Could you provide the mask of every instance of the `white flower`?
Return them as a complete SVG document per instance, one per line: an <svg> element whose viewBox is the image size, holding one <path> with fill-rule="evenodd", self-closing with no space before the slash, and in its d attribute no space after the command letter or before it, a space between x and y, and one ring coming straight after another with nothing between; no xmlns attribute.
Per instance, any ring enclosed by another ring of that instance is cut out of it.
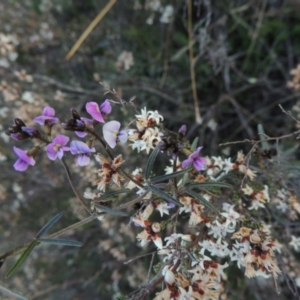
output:
<svg viewBox="0 0 300 300"><path fill-rule="evenodd" d="M235 228L237 220L240 218L240 214L235 211L234 210L234 205L230 206L229 210L226 214L226 212L220 214L223 215L226 219L226 226L232 225L229 227L233 228L231 227Z"/></svg>
<svg viewBox="0 0 300 300"><path fill-rule="evenodd" d="M259 201L257 200L253 200L252 203L252 205L247 209L251 210L255 209L253 210L258 210L260 208L265 208L265 205Z"/></svg>
<svg viewBox="0 0 300 300"><path fill-rule="evenodd" d="M277 207L276 205L276 209L280 210L283 214L284 213L288 210L288 206L285 202L281 201L279 201Z"/></svg>
<svg viewBox="0 0 300 300"><path fill-rule="evenodd" d="M160 20L161 23L165 23L166 24L170 22L174 13L174 7L171 5L166 5L166 7L164 9L161 17Z"/></svg>
<svg viewBox="0 0 300 300"><path fill-rule="evenodd" d="M216 225L211 225L211 228L208 234L213 235L214 238L223 237L225 237L226 236L228 232L234 232L235 229L233 227L229 227L227 223L228 222L220 224L217 219L215 222Z"/></svg>
<svg viewBox="0 0 300 300"><path fill-rule="evenodd" d="M148 120L153 119L154 119L157 125L160 123L160 119L162 122L164 118L163 117L163 116L159 114L157 110L155 111L148 111L149 117L148 115Z"/></svg>
<svg viewBox="0 0 300 300"><path fill-rule="evenodd" d="M234 246L233 248L230 252L230 255L231 261L237 261L238 268L241 268L241 266L245 266L245 253L243 248L236 249Z"/></svg>
<svg viewBox="0 0 300 300"><path fill-rule="evenodd" d="M224 241L222 243L221 238L220 236L217 241L217 242L210 241L211 245L211 250L210 248L211 255L216 256L222 257L227 256L230 252L228 248L228 243Z"/></svg>
<svg viewBox="0 0 300 300"><path fill-rule="evenodd" d="M148 119L148 114L147 109L145 106L144 109L141 109L141 114L139 115L135 115L135 116L138 120L142 120L147 121Z"/></svg>
<svg viewBox="0 0 300 300"><path fill-rule="evenodd" d="M289 244L290 245L294 248L295 251L298 252L300 251L300 237L298 237L298 238L292 235L292 237L291 235L292 239Z"/></svg>
<svg viewBox="0 0 300 300"><path fill-rule="evenodd" d="M231 162L231 158L227 158L226 160L225 158L224 165L224 170L226 174L230 171L234 169L233 168L234 164Z"/></svg>
<svg viewBox="0 0 300 300"><path fill-rule="evenodd" d="M164 214L169 215L170 206L169 206L167 202L160 202L156 207L156 211L157 210L160 212L161 218Z"/></svg>

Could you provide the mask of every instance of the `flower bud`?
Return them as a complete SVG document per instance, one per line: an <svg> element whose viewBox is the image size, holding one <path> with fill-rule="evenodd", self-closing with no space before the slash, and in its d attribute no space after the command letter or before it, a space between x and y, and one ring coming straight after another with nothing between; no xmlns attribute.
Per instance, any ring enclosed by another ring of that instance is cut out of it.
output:
<svg viewBox="0 0 300 300"><path fill-rule="evenodd" d="M170 270L167 270L164 277L165 282L169 284L169 285L173 285L175 282L175 277L174 273Z"/></svg>
<svg viewBox="0 0 300 300"><path fill-rule="evenodd" d="M160 232L161 228L161 227L160 223L156 222L152 224L151 228L155 233Z"/></svg>

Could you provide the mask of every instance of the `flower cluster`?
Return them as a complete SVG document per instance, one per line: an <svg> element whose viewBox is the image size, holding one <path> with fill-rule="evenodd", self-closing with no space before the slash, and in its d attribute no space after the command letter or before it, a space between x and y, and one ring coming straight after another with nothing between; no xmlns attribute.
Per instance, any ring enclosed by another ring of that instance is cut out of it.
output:
<svg viewBox="0 0 300 300"><path fill-rule="evenodd" d="M244 272L245 277L272 277L276 280L281 272L274 254L280 253L284 242L288 245L288 251L300 251L300 240L293 232L286 237L285 241L276 241L272 227L257 219L263 210L270 208L288 215L294 221L300 212L300 206L295 193L285 188L273 192L269 182L254 182L260 173L254 171L241 151L237 153L236 159L205 156L201 156L202 147L198 147L185 139L186 125L181 126L178 132L166 131L161 124L163 117L156 111L148 111L144 107L135 117L136 128L121 129L121 123L116 120L107 121L107 115L112 112L111 102L106 100L101 104L88 102L85 109L91 118L82 117L76 110L71 109L72 118L61 125L63 129L74 132L81 140L73 140L67 135L55 134L53 128L60 123L52 107L46 106L41 115L35 117L33 121L42 127L43 131L35 127L28 127L22 119L14 118L14 124L6 131L10 137L19 141L33 139L40 141L27 151L14 147L18 159L14 165L15 170L24 171L30 166L37 166L35 156L44 148L50 160L62 159L68 155L77 155L76 166L88 166L92 158L100 164L100 168L94 171L93 185L98 186L96 191L85 191L84 196L90 203L84 207L104 223L106 213L127 215L117 209L130 209L131 221L136 240L141 247L153 246L160 259L155 268L161 275L160 282L164 283L162 290L156 293L155 300L181 299L226 299L225 287L230 266L235 265ZM118 143L126 144L127 140L130 148L139 152L143 150L148 154L153 150L145 167L134 167L130 173L121 154L113 154ZM156 155L162 152L169 154L171 166L166 167L163 175L156 174L149 166L155 168ZM110 208L110 197L117 201L116 194L134 195L135 199L128 201L120 196L122 202L118 207L113 200ZM233 189L234 178L251 179L240 189ZM107 190L109 194L109 200L104 200Z"/></svg>
<svg viewBox="0 0 300 300"><path fill-rule="evenodd" d="M128 140L132 142L131 146L134 151L135 148L139 152L146 149L147 154L160 142L164 134L160 130L158 126L163 119L163 117L156 111L149 111L145 108L143 108L140 115L136 115L137 120L136 123L137 129L129 130Z"/></svg>
<svg viewBox="0 0 300 300"><path fill-rule="evenodd" d="M45 107L41 115L34 118L34 122L42 126L45 134L43 134L37 129L33 127L27 127L25 123L21 120L16 118L14 121L15 124L7 130L6 134L17 140L22 140L31 138L35 138L43 142L46 146L47 155L50 160L62 159L65 152L69 152L73 155L78 155L76 165L81 166L87 166L90 162L90 157L91 153L96 153L95 149L89 141L85 142L77 140L71 141L70 146L67 146L70 137L60 134L52 138L51 134L53 125L60 121L55 115L55 110L49 106ZM120 127L120 123L116 121L105 122L104 116L111 113L112 108L109 101L105 100L100 106L95 102L87 102L86 109L93 119L81 117L74 109L71 109L73 118L63 125L66 130L71 130L75 131L76 135L82 138L86 136L88 131L93 129L93 122L105 123L103 127L103 137L109 146L114 148L117 142L123 143L127 141L127 131L119 131ZM19 158L13 167L18 171L25 171L29 165L35 165L35 157L41 148L39 145L26 152L14 146L14 150Z"/></svg>

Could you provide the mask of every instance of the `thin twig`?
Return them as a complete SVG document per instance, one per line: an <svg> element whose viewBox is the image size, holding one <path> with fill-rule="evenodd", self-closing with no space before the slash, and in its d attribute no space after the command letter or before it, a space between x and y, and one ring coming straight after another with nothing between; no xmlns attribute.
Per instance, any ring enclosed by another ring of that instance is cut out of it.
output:
<svg viewBox="0 0 300 300"><path fill-rule="evenodd" d="M190 70L191 79L193 96L195 113L195 120L197 124L201 124L202 122L199 105L198 100L197 92L196 79L194 67L194 63L193 44L193 39L192 18L192 0L188 0L188 5L187 3L188 9L188 34L189 50Z"/></svg>
<svg viewBox="0 0 300 300"><path fill-rule="evenodd" d="M75 186L72 179L68 166L67 166L65 161L62 157L61 162L63 165L67 175L68 179L73 191L78 199L88 212L91 214L91 210L89 206L81 196L79 192Z"/></svg>
<svg viewBox="0 0 300 300"><path fill-rule="evenodd" d="M80 37L76 42L72 48L68 53L66 57L66 60L69 60L75 53L79 48L83 42L95 27L101 20L116 2L116 0L110 0L107 4L101 11L97 16L90 24L83 33Z"/></svg>

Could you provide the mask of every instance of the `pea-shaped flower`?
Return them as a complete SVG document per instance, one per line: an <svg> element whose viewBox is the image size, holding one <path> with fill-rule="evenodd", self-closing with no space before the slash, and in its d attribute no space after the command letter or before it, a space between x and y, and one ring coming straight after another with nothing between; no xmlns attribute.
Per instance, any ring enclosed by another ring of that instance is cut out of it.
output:
<svg viewBox="0 0 300 300"><path fill-rule="evenodd" d="M182 166L183 168L191 164L193 164L194 168L199 171L204 169L206 164L206 160L205 158L200 156L199 153L203 147L198 147L197 150L190 155L189 155L188 159L187 159L182 162Z"/></svg>
<svg viewBox="0 0 300 300"><path fill-rule="evenodd" d="M111 148L113 148L115 147L117 142L124 143L127 141L128 135L126 130L120 130L121 125L120 122L116 121L110 121L103 125L103 135L104 139Z"/></svg>
<svg viewBox="0 0 300 300"><path fill-rule="evenodd" d="M35 159L34 161L33 157L29 156L26 151L20 149L14 146L13 148L15 153L16 153L19 158L18 159L15 163L14 166L15 170L20 171L25 171L28 167L30 165L34 166L35 164Z"/></svg>
<svg viewBox="0 0 300 300"><path fill-rule="evenodd" d="M69 151L70 149L71 148L64 146L68 143L69 139L70 138L64 135L58 135L53 139L52 143L48 144L46 148L48 157L50 160L54 160L58 157L60 159L63 157L64 151Z"/></svg>
<svg viewBox="0 0 300 300"><path fill-rule="evenodd" d="M72 141L70 144L70 150L73 155L79 154L77 155L79 155L77 159L76 165L81 166L85 166L89 164L90 160L89 154L94 152L96 151L94 147L93 148L89 148L88 145L81 141Z"/></svg>
<svg viewBox="0 0 300 300"><path fill-rule="evenodd" d="M45 107L43 110L43 111L42 115L35 118L34 117L34 122L41 124L39 125L44 125L46 120L50 125L51 125L58 122L59 120L59 119L54 117L55 113L55 110L53 108L49 107Z"/></svg>
<svg viewBox="0 0 300 300"><path fill-rule="evenodd" d="M86 105L86 109L87 111L93 118L94 119L101 123L105 123L105 121L103 117L103 115L109 114L111 112L112 108L110 102L107 100L106 100L101 104L100 108L97 102L88 102Z"/></svg>

